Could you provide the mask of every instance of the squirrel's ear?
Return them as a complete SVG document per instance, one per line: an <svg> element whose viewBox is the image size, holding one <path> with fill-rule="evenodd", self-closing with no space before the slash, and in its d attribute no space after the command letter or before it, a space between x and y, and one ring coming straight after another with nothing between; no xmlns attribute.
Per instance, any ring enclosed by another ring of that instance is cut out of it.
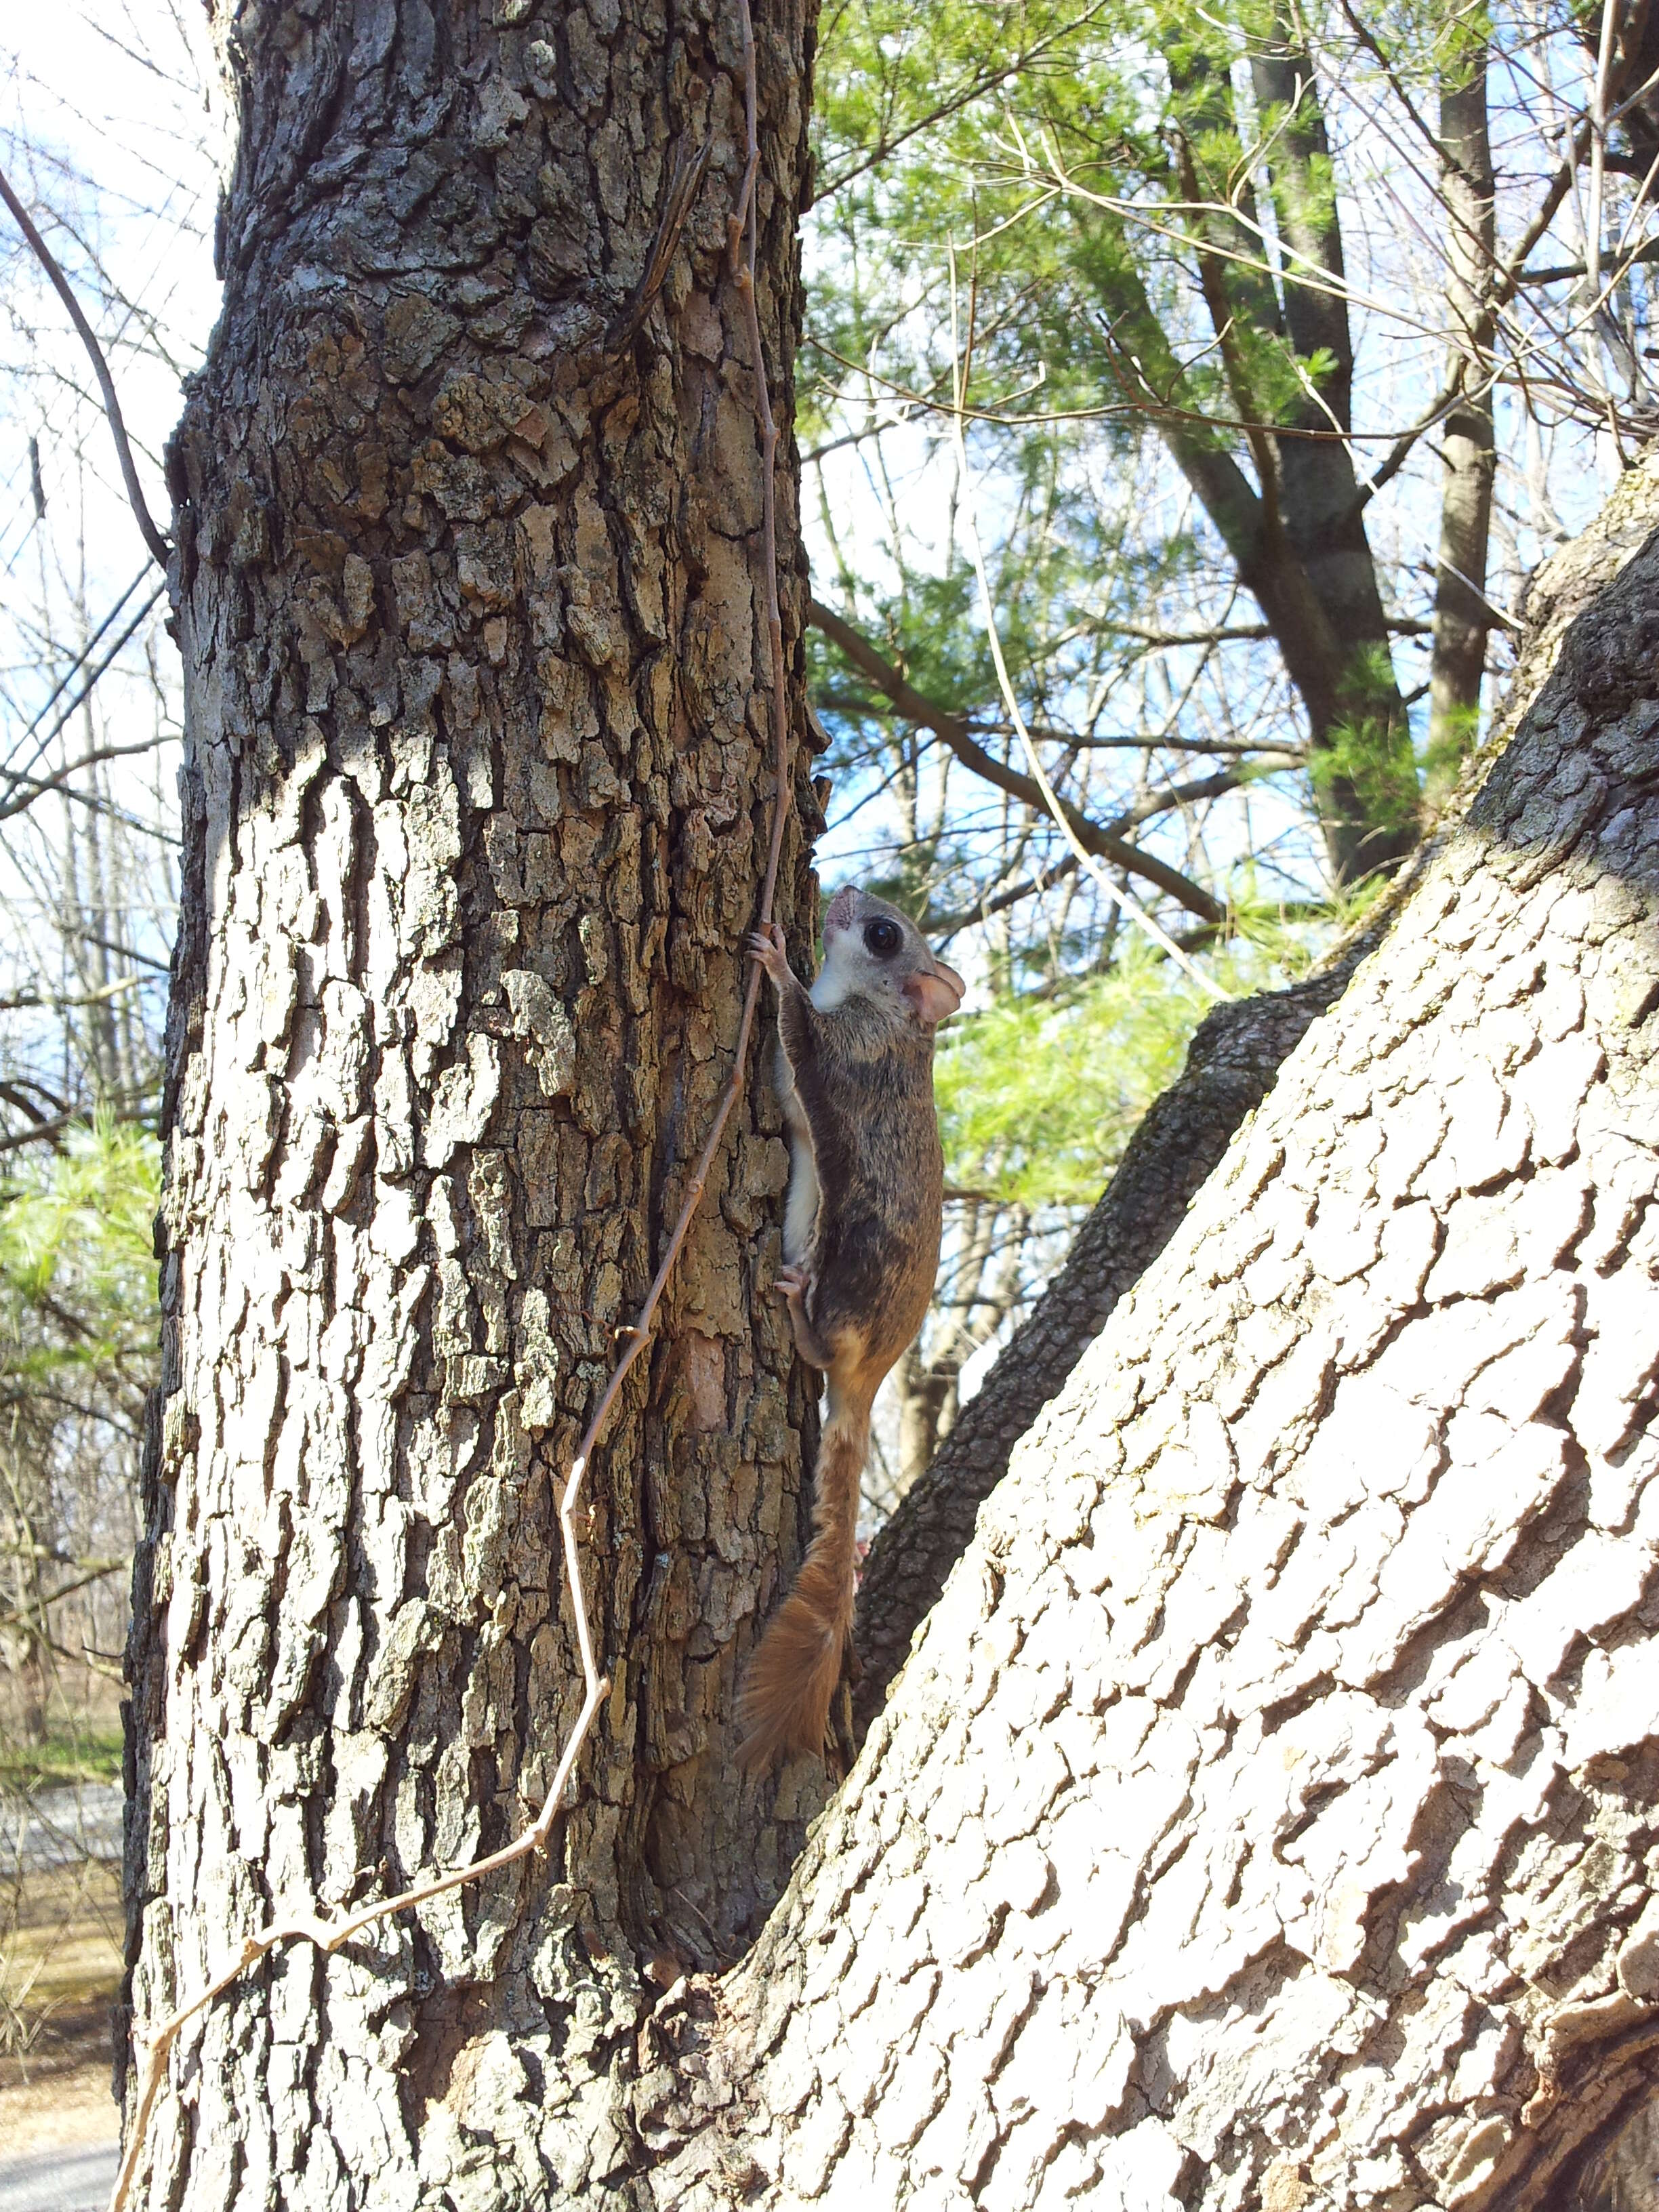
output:
<svg viewBox="0 0 1659 2212"><path fill-rule="evenodd" d="M855 922L859 895L855 887L849 884L843 886L834 894L823 915L822 926L825 932L832 929L845 930L852 927Z"/></svg>
<svg viewBox="0 0 1659 2212"><path fill-rule="evenodd" d="M963 978L945 963L938 963L932 970L916 970L906 977L901 988L924 1026L936 1027L957 1011L966 988Z"/></svg>

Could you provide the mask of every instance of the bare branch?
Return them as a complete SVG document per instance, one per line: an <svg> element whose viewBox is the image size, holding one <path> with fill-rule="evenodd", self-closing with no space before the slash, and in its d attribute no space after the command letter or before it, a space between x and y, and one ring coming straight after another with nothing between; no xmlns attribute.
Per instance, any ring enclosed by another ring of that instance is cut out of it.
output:
<svg viewBox="0 0 1659 2212"><path fill-rule="evenodd" d="M29 215L4 176L0 172L0 196L21 228L28 245L57 291L88 353L99 385L116 447L123 480L141 532L156 563L166 571L170 552L168 542L151 516L138 478L112 379L98 340L62 270Z"/></svg>
<svg viewBox="0 0 1659 2212"><path fill-rule="evenodd" d="M14 1105L34 1124L42 1125L55 1115L62 1116L70 1110L65 1101L26 1077L0 1080L0 1099ZM47 1102L47 1109L40 1108L27 1095L30 1091L37 1091Z"/></svg>
<svg viewBox="0 0 1659 2212"><path fill-rule="evenodd" d="M1090 626L1106 635L1124 636L1161 650L1233 641L1265 641L1273 635L1267 623L1225 624L1208 629L1182 632L1165 632L1109 618L1099 618Z"/></svg>
<svg viewBox="0 0 1659 2212"><path fill-rule="evenodd" d="M1520 287L1526 288L1578 280L1589 275L1587 262L1578 261L1522 271L1516 281ZM1641 246L1622 255L1614 251L1605 252L1605 258L1619 260L1621 269L1659 260L1659 236L1644 241Z"/></svg>
<svg viewBox="0 0 1659 2212"><path fill-rule="evenodd" d="M1460 362L1454 374L1425 413L1397 437L1388 455L1358 491L1353 504L1355 513L1361 512L1403 466L1419 441L1443 418L1462 394L1466 364Z"/></svg>
<svg viewBox="0 0 1659 2212"><path fill-rule="evenodd" d="M87 768L113 759L148 754L173 741L166 732L126 744L105 746L91 750L44 779L0 768L0 778L19 794L0 801L0 823L26 811L42 795L64 787L72 776ZM64 796L86 801L94 795L70 789ZM106 809L108 802L99 802Z"/></svg>
<svg viewBox="0 0 1659 2212"><path fill-rule="evenodd" d="M36 731L83 665L149 573L149 563L145 564L122 593L61 677L45 702L25 728L18 741L20 746ZM36 636L41 635L32 624L28 626ZM153 605L158 591L146 605Z"/></svg>
<svg viewBox="0 0 1659 2212"><path fill-rule="evenodd" d="M44 1615L47 1608L115 1573L129 1568L131 1561L123 1558L101 1563L94 1563L74 1580L51 1592L42 1592L39 1605L26 1607L0 1617L0 1632L31 1622Z"/></svg>
<svg viewBox="0 0 1659 2212"><path fill-rule="evenodd" d="M1440 140L1415 105L1393 64L1373 32L1368 27L1348 0L1338 0L1342 13L1360 46L1372 56L1407 118L1437 162L1441 154Z"/></svg>
<svg viewBox="0 0 1659 2212"><path fill-rule="evenodd" d="M26 1130L0 1138L0 1154L9 1153L38 1142L55 1143L73 1124L84 1122L87 1117L82 1113L70 1111L51 1120L38 1123Z"/></svg>
<svg viewBox="0 0 1659 2212"><path fill-rule="evenodd" d="M945 915L929 919L929 937L943 943L968 927L1047 890L1073 873L1079 865L1075 856L1068 852L1048 868L994 894Z"/></svg>
<svg viewBox="0 0 1659 2212"><path fill-rule="evenodd" d="M163 584L157 586L46 732L40 738L28 760L33 763L84 702L154 608L166 587ZM34 732L52 704L51 700L24 731L16 749ZM0 772L18 780L17 772L4 768ZM112 617L107 618L97 635L100 635ZM53 694L54 698L61 695L62 684ZM83 650L82 661L90 647Z"/></svg>
<svg viewBox="0 0 1659 2212"><path fill-rule="evenodd" d="M1076 812L1060 799L1043 766L1023 718L1002 651L977 516L975 489L968 462L963 408L966 398L968 369L958 343L955 248L951 244L952 386L956 408L952 422L961 514L969 551L978 588L981 618L1004 708L1012 723L1026 759L1030 778L1066 842L1121 915L1167 954L1195 983L1220 999L1230 995L1200 969L1149 913L1107 873L1098 854L1090 852L1071 817Z"/></svg>
<svg viewBox="0 0 1659 2212"><path fill-rule="evenodd" d="M0 1012L40 1009L65 1011L100 1005L137 986L140 979L134 975L126 975L86 994L70 997L36 993L23 993L0 1000ZM0 1095L5 1094L10 1086L0 1085Z"/></svg>

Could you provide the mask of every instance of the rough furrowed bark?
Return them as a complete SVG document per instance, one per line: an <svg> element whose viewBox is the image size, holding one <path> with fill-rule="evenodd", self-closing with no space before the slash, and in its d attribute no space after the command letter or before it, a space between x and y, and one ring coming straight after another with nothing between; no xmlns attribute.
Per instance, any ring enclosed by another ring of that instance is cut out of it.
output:
<svg viewBox="0 0 1659 2212"><path fill-rule="evenodd" d="M860 1579L855 1639L862 1674L854 1692L854 1724L860 1740L877 1714L920 1626L971 1538L978 1510L1006 1471L1010 1454L1104 1326L1114 1308L1176 1232L1195 1192L1218 1164L1238 1127L1269 1091L1282 1063L1314 1022L1334 1003L1365 947L1362 944L1291 989L1216 1007L1199 1027L1181 1076L1148 1111L1106 1191L1079 1231L1065 1263L872 1545Z"/></svg>
<svg viewBox="0 0 1659 2212"><path fill-rule="evenodd" d="M170 1031L163 1287L165 1381L149 1460L131 1659L130 1997L138 2036L272 1915L357 1905L507 1841L537 1810L581 1696L553 1494L647 1281L730 1067L772 798L753 369L726 237L745 167L740 12L678 0L457 9L330 0L306 10L220 9L242 134L221 232L226 311L172 455L186 695L185 884ZM777 1583L780 1530L795 1526L806 1394L769 1284L787 1158L769 1084L757 1073L732 1126L649 1354L636 1367L591 1474L584 1560L596 1643L612 1681L552 1853L379 1928L328 1962L302 1946L272 1955L185 2033L154 2120L143 2182L155 2205L514 2205L621 2189L636 2164L642 1973L729 1960L781 1887L811 1792L781 1807L738 1773L727 1722L743 1648ZM787 423L811 10L787 0L759 15L761 319L778 410ZM797 681L803 586L792 482L781 483L785 627ZM811 894L799 826L787 844L777 910L800 939Z"/></svg>
<svg viewBox="0 0 1659 2212"><path fill-rule="evenodd" d="M1561 2211L1604 2140L1649 2096L1659 2033L1659 1753L1652 1692L1659 1596L1659 536L1582 617L1517 733L1343 996L1341 1018L1314 1026L1181 1225L1015 1455L840 1800L819 1825L759 1946L723 1989L724 2031L688 2027L686 2066L725 2114L656 2179L659 2203L1113 2208Z"/></svg>

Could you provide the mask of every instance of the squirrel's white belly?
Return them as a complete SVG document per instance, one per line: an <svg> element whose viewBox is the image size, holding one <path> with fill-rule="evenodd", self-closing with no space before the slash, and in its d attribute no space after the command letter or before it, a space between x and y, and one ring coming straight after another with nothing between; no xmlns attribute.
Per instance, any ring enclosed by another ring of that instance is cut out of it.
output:
<svg viewBox="0 0 1659 2212"><path fill-rule="evenodd" d="M818 1209L819 1187L809 1127L795 1089L786 1056L780 1043L775 1066L775 1084L789 1130L791 1164L782 1232L783 1256L787 1264L793 1265L804 1261L811 1246Z"/></svg>
<svg viewBox="0 0 1659 2212"><path fill-rule="evenodd" d="M810 1141L791 1135L791 1170L786 1201L782 1240L785 1261L795 1265L805 1260L811 1245L818 1208L819 1188Z"/></svg>

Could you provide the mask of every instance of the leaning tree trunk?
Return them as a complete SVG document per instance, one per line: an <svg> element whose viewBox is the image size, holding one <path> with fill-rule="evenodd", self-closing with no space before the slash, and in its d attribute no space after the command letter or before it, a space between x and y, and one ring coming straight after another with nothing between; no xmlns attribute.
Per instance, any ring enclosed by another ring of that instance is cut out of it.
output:
<svg viewBox="0 0 1659 2212"><path fill-rule="evenodd" d="M1659 1541L1659 533L1571 630L1554 675L1332 1013L1314 1024L1175 1235L1014 1455L837 1805L818 1826L761 1942L711 2008L693 1989L682 2000L680 2128L718 2112L655 2180L663 2205L1098 2206L1104 2212L1571 2209L1612 2136L1650 2095L1659 2036L1659 1751L1654 1695ZM1646 511L1659 517L1659 471L1634 489Z"/></svg>
<svg viewBox="0 0 1659 2212"><path fill-rule="evenodd" d="M358 1905L519 1833L544 1791L581 1695L552 1496L647 1283L730 1066L770 802L758 444L748 344L726 239L745 164L740 14L684 0L246 9L218 4L242 132L221 232L225 311L173 453L187 709L185 887L169 1035L162 1394L148 1461L131 1657L130 2002L140 2036L271 1913ZM739 1779L729 1722L738 1660L794 1538L806 1395L769 1282L787 1157L769 1086L757 1079L738 1110L650 1356L639 1364L592 1474L584 1552L597 1645L613 1678L552 1852L384 1928L332 1960L287 1950L222 1996L178 2049L143 2169L152 2205L512 2205L616 2188L641 2156L634 2105L645 1981L729 1959L775 1895L810 1811ZM767 0L759 21L761 320L784 421L798 309L794 230L804 170L811 0ZM792 483L781 485L785 603L799 730L799 568ZM799 939L811 897L799 832L790 832L779 910ZM690 183L684 235L658 221Z"/></svg>
<svg viewBox="0 0 1659 2212"><path fill-rule="evenodd" d="M1219 1161L1242 1121L1270 1091L1284 1060L1315 1019L1333 1005L1373 937L1369 929L1358 944L1293 988L1215 1007L1198 1029L1180 1078L1152 1105L1107 1188L1080 1230L1063 1265L876 1536L860 1578L855 1636L861 1672L854 1695L854 1725L860 1738L880 1708L919 1628L970 1540L977 1511L1006 1473L1012 1449L1066 1381L1116 1305L1177 1230L1191 1199Z"/></svg>
<svg viewBox="0 0 1659 2212"><path fill-rule="evenodd" d="M1247 1115L1258 1107L1312 1022L1334 1003L1358 963L1373 948L1427 856L1421 852L1350 941L1297 986L1214 1008L1197 1030L1181 1076L1152 1105L1065 1261L922 1473L876 1536L860 1580L856 1639L862 1672L854 1696L855 1729L860 1739L884 1701L918 1630L971 1538L978 1510L1006 1473L1012 1449L1060 1389L1120 1300L1164 1247ZM1644 542L1656 515L1653 474L1647 469L1629 472L1591 527L1533 575L1526 592L1527 631L1520 659L1494 722L1489 754L1512 734L1554 665L1566 629Z"/></svg>

